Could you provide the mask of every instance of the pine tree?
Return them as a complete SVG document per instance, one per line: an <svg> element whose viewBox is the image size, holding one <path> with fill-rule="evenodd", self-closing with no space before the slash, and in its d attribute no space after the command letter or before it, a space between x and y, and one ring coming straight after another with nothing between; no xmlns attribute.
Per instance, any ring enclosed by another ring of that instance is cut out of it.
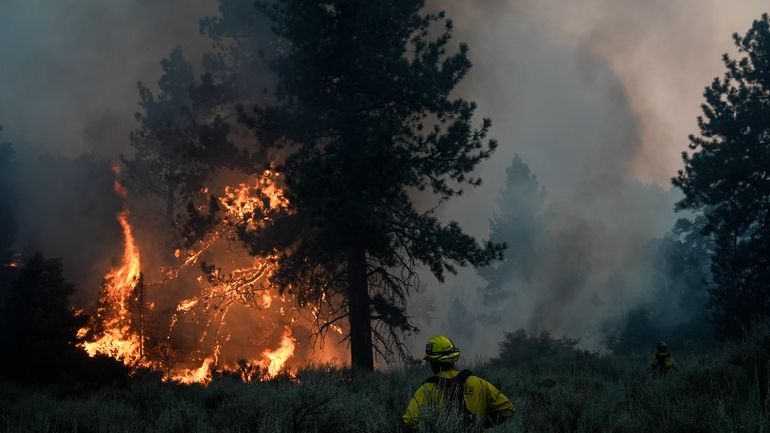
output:
<svg viewBox="0 0 770 433"><path fill-rule="evenodd" d="M727 70L722 78L716 78L704 92L703 115L698 118L700 134L690 136L690 153L683 153L685 167L672 182L685 193L685 198L677 204L679 208L693 210L706 219L702 234L714 237L715 248L711 266L713 282L710 292L710 311L719 337L736 337L746 331L754 321L770 317L770 200L770 73L770 18L765 14L742 36L737 34L733 36L740 58L734 59L725 54L722 59Z"/></svg>
<svg viewBox="0 0 770 433"><path fill-rule="evenodd" d="M176 47L162 63L163 74L158 83L161 92L156 96L143 82L138 84L142 112L135 115L141 127L131 133L130 140L135 152L131 159L122 158L128 170L129 187L139 192L152 194L162 199L165 206L165 219L173 225L179 207L200 192L214 171L237 160L235 148L228 138L230 127L219 112L221 105L227 101L227 95L206 75L200 81L195 78L192 65L186 60L181 49Z"/></svg>
<svg viewBox="0 0 770 433"><path fill-rule="evenodd" d="M543 222L541 215L545 199L545 190L540 185L536 177L518 155L515 155L510 166L506 170L506 181L499 199L500 211L490 220L490 239L508 245L508 251L504 260L491 266L480 268L477 272L489 283L482 290L483 302L488 305L495 305L511 295L515 278L526 282L530 280L536 254L537 243L543 234Z"/></svg>
<svg viewBox="0 0 770 433"><path fill-rule="evenodd" d="M491 122L485 118L479 128L472 126L476 104L450 94L471 67L466 44L451 52L452 23L443 13L425 14L422 0L377 1L337 0L322 3L303 0L284 0L258 5L271 21L279 42L268 64L278 77L274 105L257 107L243 116L265 147L282 150L286 156L277 168L284 173L287 192L292 212L276 220L271 233L242 233L253 253L265 253L278 246L281 267L272 280L283 290L295 294L301 302L329 309L320 328L348 318L352 365L372 370L373 350L385 357L404 353L402 335L416 330L406 311L407 297L418 285L417 266L426 265L441 282L447 272L455 272L457 265L484 265L501 256L502 244L480 245L454 222L440 223L433 207L422 211L413 198L415 191L430 191L438 204L462 193L462 185L478 185L480 180L470 175L477 164L492 154L497 143L486 138ZM280 232L283 243L263 242L263 238Z"/></svg>
<svg viewBox="0 0 770 433"><path fill-rule="evenodd" d="M6 303L0 313L0 337L2 346L11 356L4 356L0 366L5 377L37 375L44 376L51 373L50 369L56 369L56 363L66 357L71 358L76 351L75 344L77 340L76 333L78 327L83 325L83 318L75 314L68 302L68 298L73 292L73 287L64 278L60 259L44 259L38 253L25 262L11 286Z"/></svg>

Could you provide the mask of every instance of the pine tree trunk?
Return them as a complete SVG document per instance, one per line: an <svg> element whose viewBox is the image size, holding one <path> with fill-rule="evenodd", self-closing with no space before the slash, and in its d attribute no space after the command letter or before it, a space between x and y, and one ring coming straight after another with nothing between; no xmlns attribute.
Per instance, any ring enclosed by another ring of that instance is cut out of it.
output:
<svg viewBox="0 0 770 433"><path fill-rule="evenodd" d="M370 309L370 299L368 293L368 285L365 250L359 247L351 249L348 258L348 274L349 279L348 300L350 329L351 361L352 366L372 371L373 367L372 335Z"/></svg>

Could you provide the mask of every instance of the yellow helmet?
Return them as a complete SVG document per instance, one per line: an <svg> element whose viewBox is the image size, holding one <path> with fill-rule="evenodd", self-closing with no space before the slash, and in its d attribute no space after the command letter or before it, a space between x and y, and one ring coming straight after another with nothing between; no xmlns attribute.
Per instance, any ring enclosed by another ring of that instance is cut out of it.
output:
<svg viewBox="0 0 770 433"><path fill-rule="evenodd" d="M445 336L434 336L428 340L425 349L425 355L422 360L431 361L435 361L445 363L453 363L459 359L461 352L449 338Z"/></svg>

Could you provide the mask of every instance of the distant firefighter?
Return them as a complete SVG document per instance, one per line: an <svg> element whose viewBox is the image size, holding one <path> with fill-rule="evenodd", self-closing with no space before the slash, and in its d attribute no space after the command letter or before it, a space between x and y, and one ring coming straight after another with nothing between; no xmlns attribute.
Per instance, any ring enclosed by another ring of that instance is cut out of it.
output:
<svg viewBox="0 0 770 433"><path fill-rule="evenodd" d="M657 347L657 352L651 357L650 364L650 368L652 372L660 375L664 375L673 370L676 369L676 362L668 350L668 345L664 342L660 342Z"/></svg>
<svg viewBox="0 0 770 433"><path fill-rule="evenodd" d="M478 431L500 424L515 414L515 409L510 400L491 383L473 374L468 370L458 371L454 365L459 358L461 352L447 336L434 336L427 342L423 359L429 362L435 375L425 380L417 390L410 401L402 418L403 423L409 431L417 431L427 413L422 411L426 408L435 409L454 408L461 417L467 431Z"/></svg>

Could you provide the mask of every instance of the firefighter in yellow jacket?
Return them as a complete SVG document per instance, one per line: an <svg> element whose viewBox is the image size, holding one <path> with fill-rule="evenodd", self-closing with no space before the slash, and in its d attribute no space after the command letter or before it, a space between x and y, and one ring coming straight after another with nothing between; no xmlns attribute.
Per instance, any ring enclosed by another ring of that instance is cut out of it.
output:
<svg viewBox="0 0 770 433"><path fill-rule="evenodd" d="M651 357L650 364L650 368L653 373L660 375L665 375L670 371L674 371L677 367L676 362L671 354L669 353L668 346L665 342L659 342L656 353Z"/></svg>
<svg viewBox="0 0 770 433"><path fill-rule="evenodd" d="M447 336L434 336L426 344L424 360L429 362L435 375L429 378L419 387L410 401L402 418L403 423L407 429L414 431L418 429L422 418L427 412L422 409L436 409L452 407L462 415L463 422L468 429L480 431L484 428L492 427L501 423L515 414L515 409L510 400L491 383L473 374L469 370L458 371L454 365L460 356L460 351Z"/></svg>

